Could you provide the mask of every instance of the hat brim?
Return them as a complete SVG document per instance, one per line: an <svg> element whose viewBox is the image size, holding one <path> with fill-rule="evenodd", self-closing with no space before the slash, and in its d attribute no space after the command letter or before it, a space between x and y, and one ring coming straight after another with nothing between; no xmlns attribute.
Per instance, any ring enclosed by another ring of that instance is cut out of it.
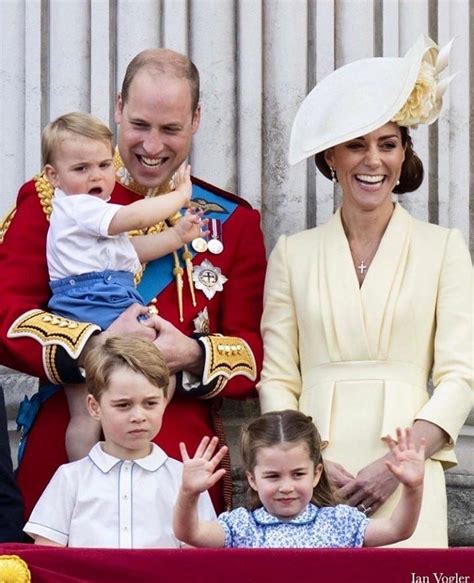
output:
<svg viewBox="0 0 474 583"><path fill-rule="evenodd" d="M296 115L290 135L289 164L294 164L336 145L367 134L381 127L392 119L400 110L407 100L416 82L422 61L426 53L437 47L430 39L422 35L403 58L389 58L385 57L362 59L346 65L336 70L318 83L303 101Z"/></svg>

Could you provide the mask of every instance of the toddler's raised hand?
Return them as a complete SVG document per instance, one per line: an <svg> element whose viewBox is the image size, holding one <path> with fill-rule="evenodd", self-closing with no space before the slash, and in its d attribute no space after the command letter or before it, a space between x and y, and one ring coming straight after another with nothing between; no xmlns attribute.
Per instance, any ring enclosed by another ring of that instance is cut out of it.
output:
<svg viewBox="0 0 474 583"><path fill-rule="evenodd" d="M186 213L179 219L173 227L175 230L182 244L190 243L194 239L198 237L205 237L209 234L209 230L202 228L207 226L208 219L202 219L203 211L197 211L194 209L187 209Z"/></svg>
<svg viewBox="0 0 474 583"><path fill-rule="evenodd" d="M419 448L416 448L413 438L412 430L408 428L403 431L398 427L396 431L397 439L396 443L389 435L383 439L388 445L396 462L385 461L387 467L402 484L409 488L417 488L423 484L425 461L425 439L421 439Z"/></svg>
<svg viewBox="0 0 474 583"><path fill-rule="evenodd" d="M201 441L196 450L194 456L190 458L184 443L179 444L181 455L183 462L183 471L181 489L183 493L193 495L199 494L211 488L225 473L225 469L216 469L229 449L225 446L222 447L215 453L218 443L218 437L210 438L206 436Z"/></svg>
<svg viewBox="0 0 474 583"><path fill-rule="evenodd" d="M191 174L191 166L183 162L174 175L174 189L175 193L179 194L182 199L182 206L188 206L192 193L192 185L190 176Z"/></svg>

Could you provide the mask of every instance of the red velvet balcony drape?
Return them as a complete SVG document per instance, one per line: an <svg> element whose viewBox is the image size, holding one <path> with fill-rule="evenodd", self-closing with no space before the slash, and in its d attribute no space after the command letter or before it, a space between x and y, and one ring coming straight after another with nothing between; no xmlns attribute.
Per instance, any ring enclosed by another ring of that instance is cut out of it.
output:
<svg viewBox="0 0 474 583"><path fill-rule="evenodd" d="M306 583L474 583L474 548L432 549L371 549L269 550L224 549L140 550L60 549L30 545L10 544L0 546L0 555L17 555L26 562L31 573L33 583L82 583L89 582L112 583L124 582L261 583ZM4 581L0 570L0 581Z"/></svg>

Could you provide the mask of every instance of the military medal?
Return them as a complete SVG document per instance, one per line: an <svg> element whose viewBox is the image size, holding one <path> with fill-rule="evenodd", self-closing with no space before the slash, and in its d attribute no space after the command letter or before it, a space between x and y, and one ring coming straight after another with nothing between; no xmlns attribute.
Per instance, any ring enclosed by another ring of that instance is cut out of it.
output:
<svg viewBox="0 0 474 583"><path fill-rule="evenodd" d="M206 258L201 264L193 267L193 279L196 289L201 290L210 301L218 291L223 291L223 286L227 279L222 273L220 268L216 267L209 261Z"/></svg>
<svg viewBox="0 0 474 583"><path fill-rule="evenodd" d="M210 234L211 238L208 242L207 245L209 251L214 254L221 254L224 248L222 241L222 224L220 220L216 219L211 219L209 225Z"/></svg>
<svg viewBox="0 0 474 583"><path fill-rule="evenodd" d="M198 313L197 317L193 319L194 327L194 332L202 334L209 334L210 330L208 309L206 305L203 310Z"/></svg>
<svg viewBox="0 0 474 583"><path fill-rule="evenodd" d="M203 237L198 237L194 239L193 239L191 243L192 246L195 251L199 253L202 253L208 250L208 244L206 241Z"/></svg>

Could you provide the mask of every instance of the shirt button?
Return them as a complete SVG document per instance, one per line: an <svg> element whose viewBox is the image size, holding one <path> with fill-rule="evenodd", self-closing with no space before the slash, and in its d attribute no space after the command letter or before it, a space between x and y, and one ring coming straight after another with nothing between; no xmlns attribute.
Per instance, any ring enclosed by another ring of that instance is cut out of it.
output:
<svg viewBox="0 0 474 583"><path fill-rule="evenodd" d="M110 275L109 275L105 278L107 279L105 280L110 282L112 280L112 276Z"/></svg>
<svg viewBox="0 0 474 583"><path fill-rule="evenodd" d="M70 279L70 285L75 285L76 282L75 279Z"/></svg>
<svg viewBox="0 0 474 583"><path fill-rule="evenodd" d="M129 498L128 495L125 494L121 497L125 500L127 500Z"/></svg>
<svg viewBox="0 0 474 583"><path fill-rule="evenodd" d="M123 529L124 531L128 531L129 530L127 526L124 526Z"/></svg>

